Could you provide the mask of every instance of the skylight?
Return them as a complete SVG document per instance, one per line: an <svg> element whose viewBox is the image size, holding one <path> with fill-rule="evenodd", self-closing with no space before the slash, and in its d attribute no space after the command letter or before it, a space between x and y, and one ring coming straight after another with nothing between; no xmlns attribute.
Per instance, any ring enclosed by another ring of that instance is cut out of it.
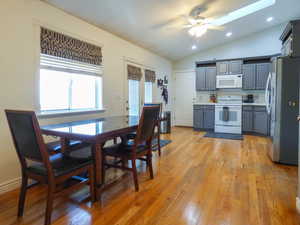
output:
<svg viewBox="0 0 300 225"><path fill-rule="evenodd" d="M224 16L214 20L211 22L215 25L221 26L228 23L243 17L249 15L266 8L271 6L275 4L276 2L276 0L260 0L256 2L239 9L232 12Z"/></svg>

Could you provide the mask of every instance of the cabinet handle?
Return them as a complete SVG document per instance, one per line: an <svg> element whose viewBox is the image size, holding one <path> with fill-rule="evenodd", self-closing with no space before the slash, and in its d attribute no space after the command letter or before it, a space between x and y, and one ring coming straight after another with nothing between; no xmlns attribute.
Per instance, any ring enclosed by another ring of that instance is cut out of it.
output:
<svg viewBox="0 0 300 225"><path fill-rule="evenodd" d="M298 121L300 121L300 115L298 115L297 118Z"/></svg>

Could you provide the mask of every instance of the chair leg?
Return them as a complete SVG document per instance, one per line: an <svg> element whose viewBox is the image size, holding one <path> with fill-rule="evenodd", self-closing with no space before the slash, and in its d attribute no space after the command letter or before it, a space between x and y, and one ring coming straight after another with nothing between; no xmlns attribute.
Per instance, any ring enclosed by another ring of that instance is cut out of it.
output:
<svg viewBox="0 0 300 225"><path fill-rule="evenodd" d="M27 176L23 174L22 177L22 183L19 197L18 210L18 217L22 217L23 215L25 202L27 190L28 181L28 177Z"/></svg>
<svg viewBox="0 0 300 225"><path fill-rule="evenodd" d="M161 156L161 149L160 140L160 136L159 134L157 138L158 152L159 156Z"/></svg>
<svg viewBox="0 0 300 225"><path fill-rule="evenodd" d="M90 167L89 172L89 179L90 191L91 199L92 203L95 202L96 198L95 185L95 181L94 168L92 167Z"/></svg>
<svg viewBox="0 0 300 225"><path fill-rule="evenodd" d="M48 190L47 203L46 210L45 221L45 225L50 225L51 223L51 218L53 206L54 197L54 193L55 189L53 185L49 184L48 185Z"/></svg>
<svg viewBox="0 0 300 225"><path fill-rule="evenodd" d="M132 159L132 170L134 182L135 187L135 191L138 192L139 190L138 177L136 165L136 160L134 159Z"/></svg>
<svg viewBox="0 0 300 225"><path fill-rule="evenodd" d="M150 178L153 179L154 179L153 171L152 160L152 155L150 152L147 156L147 163L149 170L150 174Z"/></svg>
<svg viewBox="0 0 300 225"><path fill-rule="evenodd" d="M104 153L102 156L102 178L101 183L104 184L105 182L106 169L105 168L106 161L106 157Z"/></svg>

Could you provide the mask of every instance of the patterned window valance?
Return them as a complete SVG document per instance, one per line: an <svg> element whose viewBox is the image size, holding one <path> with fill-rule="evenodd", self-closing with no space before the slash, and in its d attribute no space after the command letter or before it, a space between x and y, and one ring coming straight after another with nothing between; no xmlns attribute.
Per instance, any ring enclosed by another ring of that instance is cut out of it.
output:
<svg viewBox="0 0 300 225"><path fill-rule="evenodd" d="M131 65L127 65L127 69L128 77L129 80L136 80L140 81L142 77L142 69L138 67Z"/></svg>
<svg viewBox="0 0 300 225"><path fill-rule="evenodd" d="M145 80L146 82L150 82L155 83L156 79L156 76L155 71L150 70L146 69L145 70Z"/></svg>
<svg viewBox="0 0 300 225"><path fill-rule="evenodd" d="M101 47L96 46L92 44L79 40L51 30L45 28L41 28L41 32L40 36L41 40L41 53L44 54L78 61L95 65L102 65L102 56Z"/></svg>

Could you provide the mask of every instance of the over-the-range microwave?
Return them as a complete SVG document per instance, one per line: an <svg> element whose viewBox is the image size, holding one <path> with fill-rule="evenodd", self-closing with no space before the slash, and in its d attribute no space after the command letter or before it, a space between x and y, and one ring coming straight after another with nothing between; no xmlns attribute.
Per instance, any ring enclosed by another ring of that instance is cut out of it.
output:
<svg viewBox="0 0 300 225"><path fill-rule="evenodd" d="M242 74L238 74L236 75L217 75L216 80L216 88L221 88L219 89L226 88L242 88Z"/></svg>

